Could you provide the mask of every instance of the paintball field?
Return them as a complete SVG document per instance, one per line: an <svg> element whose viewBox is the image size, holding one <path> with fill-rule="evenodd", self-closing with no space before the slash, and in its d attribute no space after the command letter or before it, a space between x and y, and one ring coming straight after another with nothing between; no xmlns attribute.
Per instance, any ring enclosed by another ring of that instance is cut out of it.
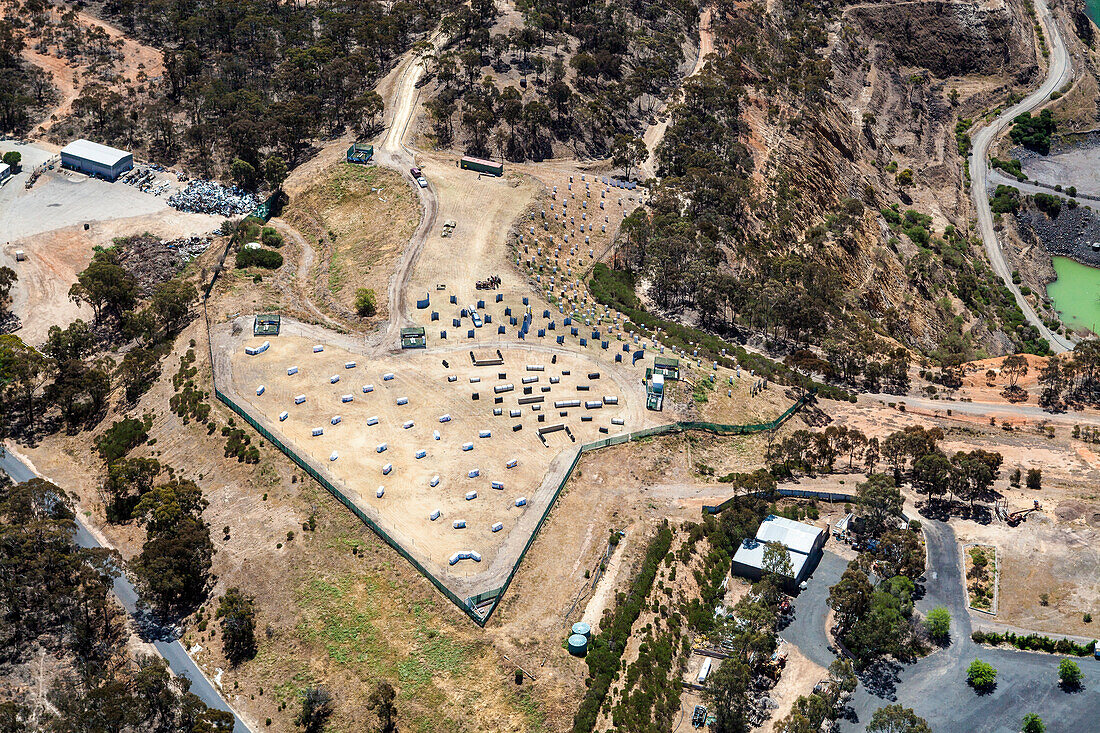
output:
<svg viewBox="0 0 1100 733"><path fill-rule="evenodd" d="M269 338L270 349L253 357L244 353L245 346L259 347L265 339L251 337L251 320L241 319L242 332L228 344L219 338L219 373L233 372L218 382L234 387L232 398L289 447L303 455L368 516L462 598L502 585L580 445L668 421L646 411L642 367L613 369L587 354L502 343L503 365L474 366L468 346L404 351L398 356L373 357L355 349L355 339L285 320L281 336ZM464 559L450 565L453 553L476 552L482 560ZM581 400L582 406L554 409L554 401ZM537 429L561 425L569 429L546 433L544 446ZM477 356L495 357L497 348L477 348ZM495 394L494 385L514 384L514 390ZM545 402L519 405L524 397L542 397ZM545 371L528 371L527 365L544 365ZM466 521L465 529L454 529L455 520ZM600 402L602 406L585 409L585 402ZM304 403L294 404L298 395L306 396ZM516 507L519 498L526 498L526 506Z"/></svg>

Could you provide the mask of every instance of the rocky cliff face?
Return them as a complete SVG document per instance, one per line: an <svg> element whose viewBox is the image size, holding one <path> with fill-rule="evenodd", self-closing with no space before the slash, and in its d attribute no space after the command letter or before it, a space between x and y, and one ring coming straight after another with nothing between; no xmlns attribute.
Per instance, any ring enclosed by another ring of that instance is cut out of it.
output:
<svg viewBox="0 0 1100 733"><path fill-rule="evenodd" d="M832 73L828 101L787 128L774 129L762 116L755 119L753 137L774 142L766 153L755 156L764 181L774 181L780 174L804 192L798 203L800 219L826 222L844 200L859 199L868 211L851 233L814 242L818 256L836 268L849 292L847 311L859 320L869 317L883 335L926 351L934 350L950 333L966 333L974 346L998 353L1014 346L987 311L959 297L954 280L982 276L981 247L964 243L956 245L966 261L947 264L938 257L947 227L966 232L971 206L955 122L1000 103L1012 87L1028 84L1038 76L1038 52L1024 6L997 0L982 4L970 2L896 2L862 3L846 8L831 29L828 52ZM877 213L892 205L932 217L932 242L919 243ZM913 184L901 183L898 174L912 170Z"/></svg>
<svg viewBox="0 0 1100 733"><path fill-rule="evenodd" d="M924 0L892 2L887 1L854 5L846 10L845 16L860 27L860 35L882 45L898 64L925 69L937 77L1008 73L1026 78L1032 73L1036 62L1033 50L1031 23L1021 10L1002 0L984 3L935 0Z"/></svg>

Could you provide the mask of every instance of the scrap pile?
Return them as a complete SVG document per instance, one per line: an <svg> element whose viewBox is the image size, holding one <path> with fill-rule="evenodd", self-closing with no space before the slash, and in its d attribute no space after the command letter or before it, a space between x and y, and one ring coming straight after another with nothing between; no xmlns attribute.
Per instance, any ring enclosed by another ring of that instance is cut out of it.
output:
<svg viewBox="0 0 1100 733"><path fill-rule="evenodd" d="M229 217L250 214L259 204L259 200L253 195L236 187L226 187L211 181L192 179L186 187L168 198L169 205L179 210L192 213L215 214Z"/></svg>
<svg viewBox="0 0 1100 733"><path fill-rule="evenodd" d="M143 296L148 297L155 286L171 279L190 261L206 250L212 242L212 237L191 236L173 240L162 240L149 234L144 234L116 240L116 246L121 265L137 280Z"/></svg>

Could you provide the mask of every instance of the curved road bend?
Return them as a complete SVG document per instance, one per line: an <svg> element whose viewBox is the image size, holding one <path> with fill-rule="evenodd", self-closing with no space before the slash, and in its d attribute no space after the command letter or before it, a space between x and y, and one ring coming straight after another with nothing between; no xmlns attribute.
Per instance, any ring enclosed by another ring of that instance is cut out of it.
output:
<svg viewBox="0 0 1100 733"><path fill-rule="evenodd" d="M1100 709L1100 664L1087 657L1078 659L1086 678L1082 689L1074 694L1063 691L1058 685L1057 667L1063 657L1004 648L981 647L971 640L972 625L967 607L959 546L954 531L945 523L922 517L929 558L924 595L915 605L923 614L936 606L946 606L951 616L951 645L912 664L901 666L892 682L867 689L872 675L864 675L849 704L852 715L840 721L842 731L863 731L875 709L894 702L913 708L936 732L965 731L972 733L1018 733L1023 716L1030 711L1040 714L1052 731L1096 731L1096 711ZM780 634L816 663L826 667L834 658L825 628L828 588L838 580L846 565L840 557L826 551L807 588L795 601L795 620ZM990 694L979 695L966 684L966 668L975 657L991 663L998 671L997 686Z"/></svg>
<svg viewBox="0 0 1100 733"><path fill-rule="evenodd" d="M375 162L394 169L411 180L409 169L416 164L414 154L405 144L408 127L413 118L419 98L417 84L424 72L423 56L413 50L401 63L392 99L385 99L386 106L393 110L393 116L375 152ZM381 348L396 347L400 327L413 325L408 313L406 292L409 281L424 244L434 227L438 212L437 196L430 183L428 189L421 189L413 179L412 184L419 196L423 209L421 221L404 251L389 285L388 293L389 321ZM430 40L434 49L438 51L444 35L438 31Z"/></svg>
<svg viewBox="0 0 1100 733"><path fill-rule="evenodd" d="M1047 339L1053 352L1072 351L1075 342L1051 332L1012 281L1011 272L997 238L988 196L989 180L988 153L992 143L1017 115L1034 110L1045 102L1051 94L1072 78L1072 68L1067 50L1056 22L1050 12L1046 0L1035 0L1035 6L1046 32L1050 48L1048 75L1039 88L974 134L970 166L972 180L971 193L977 212L978 224L988 257L995 273L1000 276L1013 295L1028 322L1039 330L1041 336Z"/></svg>
<svg viewBox="0 0 1100 733"><path fill-rule="evenodd" d="M209 707L231 713L234 718L233 733L252 733L250 729L205 676L187 653L180 641L153 640L153 645L166 662L174 675L187 678L191 683L190 690ZM123 573L114 579L113 590L121 606L133 619L138 620L141 614L138 608L139 597L136 590ZM33 470L16 455L0 446L0 469L17 482L24 482L38 476ZM89 531L77 512L76 517L77 530L74 539L78 546L88 548L103 547Z"/></svg>

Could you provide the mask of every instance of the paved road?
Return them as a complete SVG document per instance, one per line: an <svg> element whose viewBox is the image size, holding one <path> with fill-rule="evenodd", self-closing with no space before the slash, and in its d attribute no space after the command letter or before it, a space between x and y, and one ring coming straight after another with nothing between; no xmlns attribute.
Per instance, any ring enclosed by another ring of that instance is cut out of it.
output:
<svg viewBox="0 0 1100 733"><path fill-rule="evenodd" d="M847 561L837 555L826 551L807 583L807 589L799 594L795 601L795 615L790 625L780 633L781 638L797 646L802 654L818 665L827 668L836 657L832 649L825 630L826 619L829 609L827 601L830 588L838 582L847 566Z"/></svg>
<svg viewBox="0 0 1100 733"><path fill-rule="evenodd" d="M859 403L879 402L883 404L896 403L903 403L908 407L941 414L946 417L947 410L951 410L953 414L978 415L989 417L998 417L1006 415L1018 416L1047 421L1053 423L1100 425L1100 415L1095 410L1069 411L1062 413L1051 413L1034 403L1009 404L967 401L936 400L910 395L904 396L868 393L859 395Z"/></svg>
<svg viewBox="0 0 1100 733"><path fill-rule="evenodd" d="M153 640L153 644L160 655L164 658L175 675L185 677L191 681L190 691L197 695L208 707L233 713L234 719L233 733L251 733L251 729L245 724L195 664L179 641L167 641ZM124 610L139 622L142 614L138 607L139 601L137 591L123 574L114 580L114 592ZM0 448L0 469L9 475L15 482L24 482L36 476L32 469L10 452ZM91 533L76 514L77 529L75 540L78 546L92 548L103 547Z"/></svg>
<svg viewBox="0 0 1100 733"><path fill-rule="evenodd" d="M922 517L927 543L930 569L926 578L926 594L915 605L923 613L937 606L945 606L951 614L951 644L946 648L886 675L865 678L855 692L850 704L854 719L841 720L841 731L862 731L876 709L895 701L912 708L928 721L934 731L978 733L1018 733L1023 716L1030 711L1042 715L1050 732L1098 730L1097 713L1100 708L1100 664L1088 657L1078 660L1086 677L1082 691L1067 693L1057 685L1057 667L1062 657L977 646L970 638L972 627L966 604L959 550L954 532L948 524ZM826 553L807 589L797 598L794 621L780 636L796 644L807 657L825 667L832 661L824 626L828 588L842 574L845 564L838 556ZM993 692L980 696L966 684L966 668L975 657L987 661L998 670L998 684ZM868 690L868 682L877 688Z"/></svg>
<svg viewBox="0 0 1100 733"><path fill-rule="evenodd" d="M1035 0L1035 7L1045 28L1050 50L1048 75L1039 88L1019 103L1005 111L991 123L980 129L973 137L973 149L970 160L970 170L972 179L971 196L976 207L979 229L989 259L994 270L1013 294L1026 319L1047 339L1053 352L1071 351L1075 342L1054 333L1047 328L1012 280L1010 268L1005 258L996 234L988 195L990 183L988 157L991 144L1017 115L1034 110L1048 100L1049 96L1072 77L1072 68L1067 50L1045 0Z"/></svg>
<svg viewBox="0 0 1100 733"><path fill-rule="evenodd" d="M1029 194L1044 193L1068 197L1065 191L1059 192L1054 189L1054 185L1038 181L1033 179L1021 182L998 169L989 169L988 174L990 188L994 188L998 185L1007 185ZM1100 202L1100 193L1078 190L1074 198L1096 202Z"/></svg>

